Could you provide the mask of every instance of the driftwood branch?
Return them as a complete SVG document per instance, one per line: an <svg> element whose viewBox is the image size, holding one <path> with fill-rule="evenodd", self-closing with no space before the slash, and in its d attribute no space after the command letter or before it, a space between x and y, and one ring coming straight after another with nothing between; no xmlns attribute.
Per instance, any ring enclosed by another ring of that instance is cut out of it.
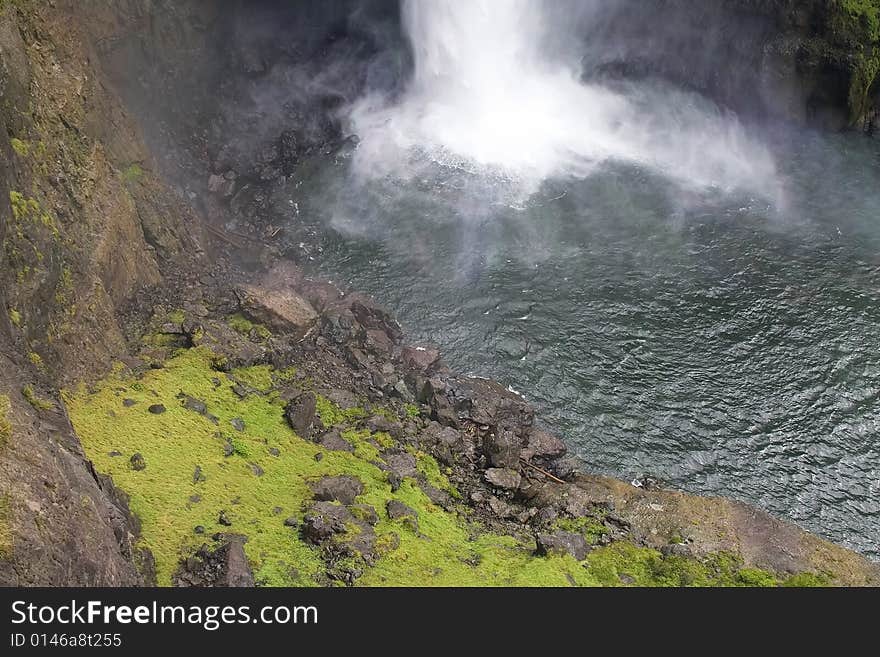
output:
<svg viewBox="0 0 880 657"><path fill-rule="evenodd" d="M533 464L526 460L521 458L521 462L525 465L543 475L553 481L560 484L566 484L566 482L562 480L545 470Z"/></svg>

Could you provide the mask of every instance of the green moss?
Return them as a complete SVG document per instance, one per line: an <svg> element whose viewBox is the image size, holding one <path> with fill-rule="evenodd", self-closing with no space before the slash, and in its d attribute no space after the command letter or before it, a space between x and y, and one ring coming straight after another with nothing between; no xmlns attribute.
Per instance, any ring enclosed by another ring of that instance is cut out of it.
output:
<svg viewBox="0 0 880 657"><path fill-rule="evenodd" d="M54 409L55 405L51 401L45 400L38 396L31 385L25 385L21 391L22 395L29 404L35 409L39 411L45 411Z"/></svg>
<svg viewBox="0 0 880 657"><path fill-rule="evenodd" d="M346 424L367 417L367 413L363 407L355 407L343 409L330 400L320 395L316 395L316 413L324 425L328 427Z"/></svg>
<svg viewBox="0 0 880 657"><path fill-rule="evenodd" d="M13 550L13 535L11 527L11 515L12 517L11 505L9 495L0 495L0 560L11 558Z"/></svg>
<svg viewBox="0 0 880 657"><path fill-rule="evenodd" d="M235 369L230 373L232 378L248 387L263 393L268 393L274 387L273 368L267 365L261 365L244 368Z"/></svg>
<svg viewBox="0 0 880 657"><path fill-rule="evenodd" d="M15 222L20 224L26 221L32 225L39 225L47 229L55 240L60 239L60 232L54 219L49 213L42 211L39 203L36 199L26 197L18 191L10 191L9 196ZM22 238L21 228L19 226L17 236ZM38 253L38 259L42 256Z"/></svg>
<svg viewBox="0 0 880 657"><path fill-rule="evenodd" d="M230 439L234 453L245 458L250 458L252 454L251 448L247 440L235 437Z"/></svg>
<svg viewBox="0 0 880 657"><path fill-rule="evenodd" d="M10 143L15 153L21 157L27 157L30 153L30 145L26 142L22 140L16 138L12 138Z"/></svg>
<svg viewBox="0 0 880 657"><path fill-rule="evenodd" d="M144 171L140 165L136 164L132 164L122 172L122 179L127 183L135 182L141 179L144 175Z"/></svg>
<svg viewBox="0 0 880 657"><path fill-rule="evenodd" d="M417 468L426 478L429 484L435 488L445 491L457 499L461 499L461 494L449 481L446 475L441 470L438 462L430 455L411 447L407 450L416 457Z"/></svg>
<svg viewBox="0 0 880 657"><path fill-rule="evenodd" d="M28 360L35 366L40 369L44 368L44 363L42 357L37 353L32 351L28 353Z"/></svg>
<svg viewBox="0 0 880 657"><path fill-rule="evenodd" d="M2 449L8 444L12 437L12 425L9 418L10 408L10 403L9 399L6 395L0 394L0 449Z"/></svg>
<svg viewBox="0 0 880 657"><path fill-rule="evenodd" d="M185 322L186 318L185 314L183 310L177 310L170 312L167 316L167 322L177 325L181 325Z"/></svg>
<svg viewBox="0 0 880 657"><path fill-rule="evenodd" d="M828 574L800 573L791 576L782 583L782 586L787 587L813 588L830 586L831 578Z"/></svg>
<svg viewBox="0 0 880 657"><path fill-rule="evenodd" d="M870 96L880 73L880 3L875 0L832 0L828 8L829 55L838 60L845 62L852 72L848 98L851 122L855 122L866 114L870 106Z"/></svg>
<svg viewBox="0 0 880 657"><path fill-rule="evenodd" d="M265 341L272 337L271 331L264 326L253 322L241 314L236 314L229 318L228 325L234 330L244 336Z"/></svg>
<svg viewBox="0 0 880 657"><path fill-rule="evenodd" d="M14 309L9 309L9 316L10 320L15 327L21 327L22 317L20 312Z"/></svg>
<svg viewBox="0 0 880 657"><path fill-rule="evenodd" d="M365 489L356 502L374 507L380 519L374 528L379 559L369 566L357 554L329 567L333 570L349 567L364 571L358 585L455 586L639 586L777 585L777 580L769 573L742 568L741 562L724 554L705 559L665 558L658 552L622 542L594 550L582 564L569 556L536 557L534 539L497 535L474 522L465 511L447 510L433 504L414 479L405 479L394 493L381 464L382 449L395 443L388 435L350 427L341 433L354 447L354 453L326 451L292 432L272 394L252 394L241 400L228 386L216 386L215 355L205 348L183 349L159 370L148 371L140 380L120 369L92 390L65 391L64 399L88 457L131 497L131 508L143 523L143 545L154 553L160 585L168 585L181 558L189 555L205 540L192 529L201 524L208 533L231 531L248 535L245 549L260 584L270 586L313 585L323 582L328 566L319 550L303 541L297 532L284 525L284 517L300 517L312 500L309 484L323 476L346 474L359 478ZM245 431L219 433L210 418L186 409L177 401L180 391L204 401L222 428L234 418L244 419ZM430 456L414 450L419 469L433 486L456 493L439 464ZM277 373L267 366L233 371L228 377L268 391ZM365 415L364 409L343 409L319 396L319 411L327 424L344 424ZM397 499L415 510L418 520L388 519L385 509L390 499ZM597 519L564 525L588 535L599 533ZM126 463L135 452L143 455L147 468L134 472ZM168 410L159 416L148 413L148 405L161 402ZM232 518L232 528L218 525L220 510ZM361 529L353 524L339 540L349 539ZM225 442L232 441L234 454L224 457ZM196 467L200 467L203 479L193 482ZM121 403L126 397L139 402L130 407ZM123 458L108 456L118 450Z"/></svg>
<svg viewBox="0 0 880 657"><path fill-rule="evenodd" d="M849 38L864 42L875 42L880 40L880 4L875 0L833 0L831 20L834 32L841 38Z"/></svg>
<svg viewBox="0 0 880 657"><path fill-rule="evenodd" d="M609 533L608 529L600 519L587 516L579 518L561 518L556 520L553 524L554 528L560 530L583 535L589 544L594 545L605 535Z"/></svg>
<svg viewBox="0 0 880 657"><path fill-rule="evenodd" d="M421 413L420 409L417 405L413 404L405 404L405 413L410 419L414 419L419 417Z"/></svg>

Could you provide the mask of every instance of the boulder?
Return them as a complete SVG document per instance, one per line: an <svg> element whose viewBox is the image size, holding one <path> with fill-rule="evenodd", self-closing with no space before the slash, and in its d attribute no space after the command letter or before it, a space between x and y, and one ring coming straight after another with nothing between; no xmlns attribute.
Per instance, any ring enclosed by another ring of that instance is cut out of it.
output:
<svg viewBox="0 0 880 657"><path fill-rule="evenodd" d="M522 451L522 458L531 461L532 459L547 460L551 460L559 458L565 455L567 448L563 441L553 435L541 430L533 428L528 435L525 448Z"/></svg>
<svg viewBox="0 0 880 657"><path fill-rule="evenodd" d="M322 435L318 442L320 446L328 451L345 452L353 453L355 450L354 446L339 435L338 431L333 430Z"/></svg>
<svg viewBox="0 0 880 657"><path fill-rule="evenodd" d="M320 501L337 501L345 505L353 504L356 498L364 492L364 485L358 478L348 475L342 475L333 477L327 476L309 485L316 499Z"/></svg>
<svg viewBox="0 0 880 657"><path fill-rule="evenodd" d="M505 468L490 468L485 473L485 478L487 482L496 487L507 490L515 490L520 486L522 479L520 473L516 470Z"/></svg>
<svg viewBox="0 0 880 657"><path fill-rule="evenodd" d="M224 535L225 543L211 552L205 544L192 556L182 561L173 579L174 585L180 587L213 587L236 588L255 586L255 579L244 549L246 537L234 535Z"/></svg>
<svg viewBox="0 0 880 657"><path fill-rule="evenodd" d="M390 472L394 473L398 478L413 477L417 476L418 472L416 460L414 456L403 450L394 448L384 450L381 455Z"/></svg>
<svg viewBox="0 0 880 657"><path fill-rule="evenodd" d="M132 470L137 471L142 471L146 469L147 465L143 455L139 453L135 453L130 459L130 466Z"/></svg>
<svg viewBox="0 0 880 657"><path fill-rule="evenodd" d="M543 534L539 534L536 538L537 546L537 554L542 556L553 555L571 555L578 561L583 561L591 549L583 535L562 531L558 531L551 534L547 533Z"/></svg>
<svg viewBox="0 0 880 657"><path fill-rule="evenodd" d="M265 325L271 329L284 333L292 333L302 336L313 326L318 318L318 314L310 303L297 294L289 283L279 282L267 275L258 285L240 284L236 291L243 311L255 321Z"/></svg>
<svg viewBox="0 0 880 657"><path fill-rule="evenodd" d="M431 347L413 346L411 347L404 347L401 353L401 360L405 368L426 374L429 374L439 362L441 355L438 349Z"/></svg>
<svg viewBox="0 0 880 657"><path fill-rule="evenodd" d="M207 414L207 407L205 403L191 396L185 395L182 399L182 403L183 407L204 416Z"/></svg>
<svg viewBox="0 0 880 657"><path fill-rule="evenodd" d="M418 518L418 513L413 509L404 503L393 499L387 502L386 509L389 519L398 519L404 517L409 517Z"/></svg>
<svg viewBox="0 0 880 657"><path fill-rule="evenodd" d="M353 520L353 516L345 507L327 502L316 502L310 506L303 519L302 528L303 539L316 545L328 540L334 536L345 532L347 524Z"/></svg>
<svg viewBox="0 0 880 657"><path fill-rule="evenodd" d="M298 435L303 438L309 438L316 418L317 400L315 394L311 392L307 392L302 394L288 404L285 411L285 416L289 424Z"/></svg>
<svg viewBox="0 0 880 657"><path fill-rule="evenodd" d="M484 452L490 464L495 468L513 469L518 467L523 448L523 441L516 428L509 425L501 425L484 437L483 446Z"/></svg>

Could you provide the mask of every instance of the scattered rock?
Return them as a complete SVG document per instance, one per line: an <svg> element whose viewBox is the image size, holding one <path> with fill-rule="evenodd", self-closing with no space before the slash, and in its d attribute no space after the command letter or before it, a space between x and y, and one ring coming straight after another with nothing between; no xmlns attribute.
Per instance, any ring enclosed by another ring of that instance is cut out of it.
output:
<svg viewBox="0 0 880 657"><path fill-rule="evenodd" d="M127 408L128 408L132 407L138 403L135 400L126 398L122 402L123 406Z"/></svg>
<svg viewBox="0 0 880 657"><path fill-rule="evenodd" d="M404 503L397 500L389 500L386 505L386 511L389 518L393 520L408 517L418 520L418 513L413 509Z"/></svg>
<svg viewBox="0 0 880 657"><path fill-rule="evenodd" d="M352 453L356 450L349 442L343 439L337 431L333 430L324 434L319 441L319 445L328 451L335 452L347 452Z"/></svg>
<svg viewBox="0 0 880 657"><path fill-rule="evenodd" d="M532 459L551 460L559 458L566 454L567 449L562 440L544 431L536 429L532 429L527 438L527 444L522 453L522 458L531 461Z"/></svg>
<svg viewBox="0 0 880 657"><path fill-rule="evenodd" d="M387 474L387 480L391 487L392 492L397 492L402 484L402 477L397 473L393 471L389 471Z"/></svg>
<svg viewBox="0 0 880 657"><path fill-rule="evenodd" d="M337 501L345 505L349 505L353 504L356 498L364 492L364 485L358 478L348 475L343 475L332 477L325 477L316 482L309 485L318 501Z"/></svg>
<svg viewBox="0 0 880 657"><path fill-rule="evenodd" d="M174 585L184 587L219 587L230 588L255 586L255 580L243 547L246 537L233 535L225 535L220 538L226 542L212 552L204 545L192 556L183 561L173 579Z"/></svg>
<svg viewBox="0 0 880 657"><path fill-rule="evenodd" d="M227 438L224 443L223 447L224 453L224 457L229 458L235 453L234 446L231 441Z"/></svg>
<svg viewBox="0 0 880 657"><path fill-rule="evenodd" d="M506 502L492 495L489 499L489 506L493 513L500 518L507 519L516 517L518 510Z"/></svg>
<svg viewBox="0 0 880 657"><path fill-rule="evenodd" d="M401 359L405 367L411 370L415 370L421 373L429 373L440 360L440 352L435 348L414 346L416 347L404 347L401 354Z"/></svg>
<svg viewBox="0 0 880 657"><path fill-rule="evenodd" d="M109 457L115 458L123 456L123 453L117 450L114 450L110 452L108 454Z"/></svg>
<svg viewBox="0 0 880 657"><path fill-rule="evenodd" d="M316 462L320 462L323 460L324 456L324 454L320 452L316 454L314 458Z"/></svg>
<svg viewBox="0 0 880 657"><path fill-rule="evenodd" d="M233 418L230 422L235 430L241 432L245 431L246 426L244 420L240 418Z"/></svg>
<svg viewBox="0 0 880 657"><path fill-rule="evenodd" d="M428 483L422 476L419 482L419 486L432 503L437 505L445 509L449 509L451 505L451 497L447 492L437 488Z"/></svg>
<svg viewBox="0 0 880 657"><path fill-rule="evenodd" d="M229 527L233 524L226 511L224 510L219 513L218 519L218 523L223 526Z"/></svg>
<svg viewBox="0 0 880 657"><path fill-rule="evenodd" d="M262 467L254 463L250 463L249 466L253 474L258 477L262 477L265 473Z"/></svg>
<svg viewBox="0 0 880 657"><path fill-rule="evenodd" d="M316 502L309 509L303 518L302 533L304 539L316 545L328 540L335 535L346 532L346 524L354 519L345 507L326 502Z"/></svg>
<svg viewBox="0 0 880 657"><path fill-rule="evenodd" d="M241 399L245 399L249 394L248 390L240 384L236 383L231 388L233 393Z"/></svg>
<svg viewBox="0 0 880 657"><path fill-rule="evenodd" d="M516 490L521 484L522 478L519 472L515 470L509 469L489 468L485 473L485 480L494 486L507 490Z"/></svg>
<svg viewBox="0 0 880 657"><path fill-rule="evenodd" d="M283 512L283 508L279 506L275 506L272 510L273 515L279 515Z"/></svg>
<svg viewBox="0 0 880 657"><path fill-rule="evenodd" d="M292 516L285 519L283 524L287 527L292 528L296 528L299 526L299 522L298 518Z"/></svg>
<svg viewBox="0 0 880 657"><path fill-rule="evenodd" d="M194 495L189 496L188 501L193 504L197 504L201 502L202 501L202 497L198 494L194 494Z"/></svg>
<svg viewBox="0 0 880 657"><path fill-rule="evenodd" d="M273 447L268 449L268 453L272 456L277 458L278 456L279 458L281 453L279 449Z"/></svg>
<svg viewBox="0 0 880 657"><path fill-rule="evenodd" d="M205 527L201 525L199 525L194 528L194 533L198 535L201 535L205 533Z"/></svg>
<svg viewBox="0 0 880 657"><path fill-rule="evenodd" d="M193 484L195 484L206 481L206 478L200 465L196 465L192 478Z"/></svg>
<svg viewBox="0 0 880 657"><path fill-rule="evenodd" d="M667 545L661 547L660 552L666 557L679 557L690 558L694 556L691 547L684 543L675 543Z"/></svg>
<svg viewBox="0 0 880 657"><path fill-rule="evenodd" d="M148 407L148 412L155 415L165 414L167 408L161 404L154 404Z"/></svg>
<svg viewBox="0 0 880 657"><path fill-rule="evenodd" d="M397 500L389 500L386 506L386 511L390 520L399 520L414 533L419 534L418 513L413 509L407 505Z"/></svg>
<svg viewBox="0 0 880 657"><path fill-rule="evenodd" d="M197 399L190 396L184 396L182 404L185 409L195 412L201 415L207 415L207 407L205 403Z"/></svg>
<svg viewBox="0 0 880 657"><path fill-rule="evenodd" d="M366 420L365 425L372 433L386 433L396 439L400 439L403 434L403 426L398 422L394 422L385 417L380 415L376 415Z"/></svg>
<svg viewBox="0 0 880 657"><path fill-rule="evenodd" d="M130 459L130 466L132 470L137 471L141 471L145 470L147 466L143 455L139 453L135 453Z"/></svg>
<svg viewBox="0 0 880 657"><path fill-rule="evenodd" d="M417 462L413 455L403 450L397 449L386 449L381 454L381 456L390 471L395 474L398 478L415 477L418 475Z"/></svg>
<svg viewBox="0 0 880 657"><path fill-rule="evenodd" d="M553 554L560 555L571 555L578 561L583 561L591 549L583 536L575 533L562 531L558 531L551 534L539 534L536 539L537 545L537 554L544 556Z"/></svg>
<svg viewBox="0 0 880 657"><path fill-rule="evenodd" d="M285 416L289 424L299 436L306 439L310 437L312 428L316 417L317 399L314 393L308 392L301 395L296 399L290 402L287 407L285 412Z"/></svg>
<svg viewBox="0 0 880 657"><path fill-rule="evenodd" d="M500 426L484 438L484 451L491 465L497 468L507 468L512 469L518 467L522 449L522 441L516 430L509 426Z"/></svg>

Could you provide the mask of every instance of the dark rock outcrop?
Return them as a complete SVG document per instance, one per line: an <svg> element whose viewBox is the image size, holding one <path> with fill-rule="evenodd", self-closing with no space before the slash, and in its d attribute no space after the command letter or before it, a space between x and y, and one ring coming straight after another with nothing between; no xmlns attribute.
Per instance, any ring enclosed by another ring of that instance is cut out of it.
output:
<svg viewBox="0 0 880 657"><path fill-rule="evenodd" d="M345 505L349 505L353 504L356 498L364 492L364 484L356 477L348 475L331 477L325 477L310 485L316 500L323 501L337 501Z"/></svg>
<svg viewBox="0 0 880 657"><path fill-rule="evenodd" d="M211 551L205 544L192 556L183 561L173 579L174 585L180 587L203 587L246 588L255 587L255 579L244 550L245 537L227 534L223 544Z"/></svg>

